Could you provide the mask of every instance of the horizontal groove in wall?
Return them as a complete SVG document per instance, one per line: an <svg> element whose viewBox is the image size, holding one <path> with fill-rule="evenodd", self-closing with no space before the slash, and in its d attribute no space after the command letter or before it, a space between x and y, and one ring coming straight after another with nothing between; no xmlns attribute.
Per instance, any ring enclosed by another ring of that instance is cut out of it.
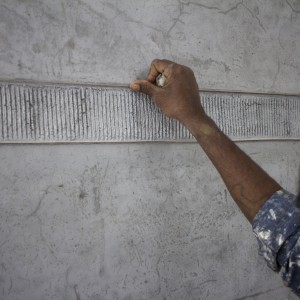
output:
<svg viewBox="0 0 300 300"><path fill-rule="evenodd" d="M29 84L0 82L0 143L58 143L81 142L123 142L168 141L182 142L195 141L192 136L179 122L165 117L148 97L140 93L136 93L127 88L117 87L85 86ZM222 131L234 140L295 140L300 139L300 97L294 96L265 95L210 92L201 92L201 100L205 110L215 121Z"/></svg>

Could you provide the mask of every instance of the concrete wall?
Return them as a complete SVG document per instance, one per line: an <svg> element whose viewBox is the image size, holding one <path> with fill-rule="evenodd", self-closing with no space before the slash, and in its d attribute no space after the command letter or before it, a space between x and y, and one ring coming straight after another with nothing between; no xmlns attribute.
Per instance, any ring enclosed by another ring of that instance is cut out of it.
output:
<svg viewBox="0 0 300 300"><path fill-rule="evenodd" d="M128 0L63 0L0 0L0 15L1 29L0 43L1 47L0 68L2 78L23 78L51 80L127 83L138 77L144 77L153 58L158 57L168 58L193 67L201 87L210 88L258 91L299 92L300 44L299 34L300 18L300 5L298 0L239 1L235 0L203 0L199 1L181 0L158 0L150 1Z"/></svg>
<svg viewBox="0 0 300 300"><path fill-rule="evenodd" d="M217 173L200 148L195 144L158 143L79 145L0 145L0 299L240 299L293 299L290 291L284 287L278 275L271 273L257 253L257 245L249 225L231 199ZM155 57L165 57L193 67L200 87L254 91L299 92L300 66L299 1L167 1L87 1L0 0L0 79L24 79L79 82L115 82L126 83L135 78L145 76L150 61ZM300 141L290 142L256 142L238 143L241 147L286 188L295 193L300 153Z"/></svg>

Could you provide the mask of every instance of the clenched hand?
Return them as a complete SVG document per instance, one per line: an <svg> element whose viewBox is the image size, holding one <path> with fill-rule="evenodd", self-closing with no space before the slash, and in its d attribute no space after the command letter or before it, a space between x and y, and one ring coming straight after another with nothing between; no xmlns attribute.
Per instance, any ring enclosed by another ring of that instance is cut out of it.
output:
<svg viewBox="0 0 300 300"><path fill-rule="evenodd" d="M131 83L130 87L135 91L139 91L148 95L152 98L163 113L169 117L175 118L188 127L195 120L206 120L207 117L201 105L198 87L193 71L187 67L168 60L161 60L157 59L152 62L147 79L148 80L138 80ZM166 83L162 88L155 85L156 78L159 74L163 74L166 78Z"/></svg>

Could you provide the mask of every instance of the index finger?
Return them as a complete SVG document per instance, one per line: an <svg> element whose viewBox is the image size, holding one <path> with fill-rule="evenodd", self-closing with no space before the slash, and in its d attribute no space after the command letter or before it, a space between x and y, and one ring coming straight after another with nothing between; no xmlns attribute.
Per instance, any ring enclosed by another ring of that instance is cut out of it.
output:
<svg viewBox="0 0 300 300"><path fill-rule="evenodd" d="M163 73L167 79L170 72L170 66L171 66L176 63L168 60L162 60L156 59L152 61L150 69L148 75L147 80L151 82L155 82L156 78L158 75Z"/></svg>

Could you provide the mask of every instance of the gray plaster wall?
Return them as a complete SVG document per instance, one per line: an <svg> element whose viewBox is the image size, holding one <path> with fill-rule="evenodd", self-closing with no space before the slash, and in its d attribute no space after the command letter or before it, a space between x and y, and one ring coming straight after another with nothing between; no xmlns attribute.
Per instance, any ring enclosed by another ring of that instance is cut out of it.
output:
<svg viewBox="0 0 300 300"><path fill-rule="evenodd" d="M109 144L61 145L0 145L0 299L109 299L260 299L294 299L289 290L283 286L279 276L268 269L257 253L257 245L249 225L233 202L217 173L197 144L173 143L113 143ZM0 79L22 79L77 82L101 82L128 83L133 79L145 76L150 61L156 57L167 57L194 68L200 87L252 91L299 92L300 66L299 1L220 1L136 1L132 0L116 1L0 0ZM295 193L300 153L300 141L282 142L239 142L241 147L287 189Z"/></svg>
<svg viewBox="0 0 300 300"><path fill-rule="evenodd" d="M0 267L1 273L1 299L213 299L292 299L288 289L284 287L278 275L269 270L257 253L257 244L249 225L233 202L219 176L200 148L195 144L160 143L156 144L119 144L56 146L0 146L1 203L0 211L1 255ZM297 160L300 156L300 143L267 142L257 143L250 142L238 144L286 188L292 191L296 191Z"/></svg>
<svg viewBox="0 0 300 300"><path fill-rule="evenodd" d="M258 91L299 92L300 44L299 34L300 20L300 4L298 0L269 0L265 1L253 0L195 0L156 0L152 1L126 0L51 0L0 0L0 43L1 47L0 66L1 78L14 78L63 81L113 82L127 83L136 78L145 76L150 62L156 57L168 58L193 67L201 88L208 88Z"/></svg>

